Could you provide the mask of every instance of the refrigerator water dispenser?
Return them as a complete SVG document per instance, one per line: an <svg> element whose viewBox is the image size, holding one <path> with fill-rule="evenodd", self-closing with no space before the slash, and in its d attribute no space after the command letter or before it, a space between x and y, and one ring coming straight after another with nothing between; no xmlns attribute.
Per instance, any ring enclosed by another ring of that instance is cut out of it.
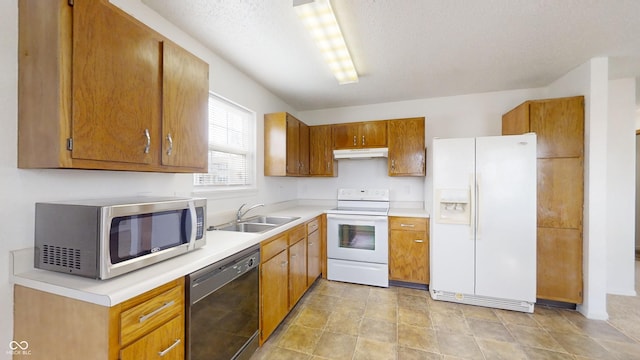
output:
<svg viewBox="0 0 640 360"><path fill-rule="evenodd" d="M469 189L438 189L436 192L436 220L438 223L461 224L470 224L470 193Z"/></svg>

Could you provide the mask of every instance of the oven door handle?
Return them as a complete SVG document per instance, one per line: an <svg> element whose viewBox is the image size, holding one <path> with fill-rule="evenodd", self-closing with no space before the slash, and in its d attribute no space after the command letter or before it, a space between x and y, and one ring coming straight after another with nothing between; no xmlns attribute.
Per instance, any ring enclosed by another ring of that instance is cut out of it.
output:
<svg viewBox="0 0 640 360"><path fill-rule="evenodd" d="M333 214L327 214L327 219L343 220L358 221L358 220L365 221L371 221L382 220L387 221L388 216L372 215L353 215Z"/></svg>

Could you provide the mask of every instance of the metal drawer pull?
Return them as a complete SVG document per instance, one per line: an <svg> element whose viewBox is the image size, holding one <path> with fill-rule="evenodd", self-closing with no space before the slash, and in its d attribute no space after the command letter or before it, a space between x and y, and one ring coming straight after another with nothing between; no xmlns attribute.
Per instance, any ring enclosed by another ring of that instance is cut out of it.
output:
<svg viewBox="0 0 640 360"><path fill-rule="evenodd" d="M288 261L283 261L281 264L282 267L286 266L288 263Z"/></svg>
<svg viewBox="0 0 640 360"><path fill-rule="evenodd" d="M163 305L150 313L139 317L139 322L141 323L147 320L163 310L174 305L176 301L172 300L169 302L167 302Z"/></svg>
<svg viewBox="0 0 640 360"><path fill-rule="evenodd" d="M147 154L149 153L151 142L151 140L150 136L149 129L145 129L144 133L146 138L146 145L144 149L144 153Z"/></svg>
<svg viewBox="0 0 640 360"><path fill-rule="evenodd" d="M181 341L180 339L176 339L174 343L166 349L162 351L158 352L159 356L163 356L178 345Z"/></svg>
<svg viewBox="0 0 640 360"><path fill-rule="evenodd" d="M416 226L413 224L400 224L401 227L410 227L412 228Z"/></svg>
<svg viewBox="0 0 640 360"><path fill-rule="evenodd" d="M362 139L362 145L365 145L365 137L363 134Z"/></svg>
<svg viewBox="0 0 640 360"><path fill-rule="evenodd" d="M419 239L415 239L417 240L414 240L414 242L419 243L424 243L424 240Z"/></svg>
<svg viewBox="0 0 640 360"><path fill-rule="evenodd" d="M353 140L353 144L354 146L357 145L356 138L356 137L354 134Z"/></svg>
<svg viewBox="0 0 640 360"><path fill-rule="evenodd" d="M173 142L170 132L167 136L167 138L169 145L167 150L167 154L169 157L172 153L173 147Z"/></svg>

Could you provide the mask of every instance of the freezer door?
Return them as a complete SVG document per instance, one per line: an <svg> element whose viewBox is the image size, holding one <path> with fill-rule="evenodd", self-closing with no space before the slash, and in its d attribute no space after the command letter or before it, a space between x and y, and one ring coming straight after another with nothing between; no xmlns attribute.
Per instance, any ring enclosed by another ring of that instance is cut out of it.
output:
<svg viewBox="0 0 640 360"><path fill-rule="evenodd" d="M474 168L475 138L462 138L458 139L433 139L433 181L434 217L431 227L430 252L430 288L435 290L469 294L474 294L474 213L473 209L475 188L474 183ZM469 202L470 214L466 215L462 212L462 207L465 201ZM456 212L455 205L456 200L461 211L459 217L451 216Z"/></svg>
<svg viewBox="0 0 640 360"><path fill-rule="evenodd" d="M511 136L482 137L476 139L476 282L475 295L535 302L536 284L536 138L535 134Z"/></svg>

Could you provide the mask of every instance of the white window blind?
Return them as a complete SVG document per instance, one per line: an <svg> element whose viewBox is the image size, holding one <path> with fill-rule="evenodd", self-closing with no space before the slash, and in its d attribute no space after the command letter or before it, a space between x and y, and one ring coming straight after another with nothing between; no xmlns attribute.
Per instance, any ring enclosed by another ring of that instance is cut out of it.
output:
<svg viewBox="0 0 640 360"><path fill-rule="evenodd" d="M214 94L209 95L209 133L208 156L208 173L194 174L194 184L197 186L236 187L251 185L254 178L252 169L254 168L254 144L253 137L255 126L255 114L247 109L226 100Z"/></svg>

